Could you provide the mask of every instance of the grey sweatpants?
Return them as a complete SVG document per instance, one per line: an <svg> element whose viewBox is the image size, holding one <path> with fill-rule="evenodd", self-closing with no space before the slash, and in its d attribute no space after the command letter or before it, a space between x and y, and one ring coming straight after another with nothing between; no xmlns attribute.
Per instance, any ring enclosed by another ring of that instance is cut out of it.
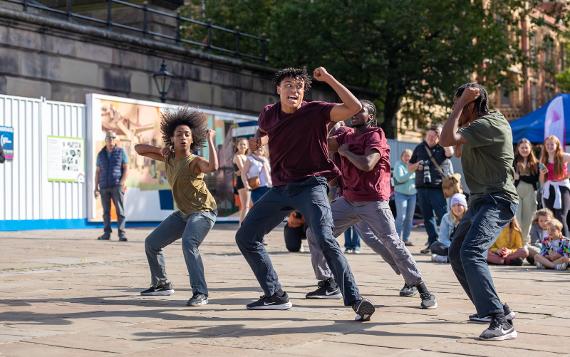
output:
<svg viewBox="0 0 570 357"><path fill-rule="evenodd" d="M422 277L414 259L398 235L395 228L395 222L387 201L348 202L343 196L330 203L334 224L333 235L337 237L354 224L361 238L369 247L386 261L398 275L402 275L407 285L415 286L422 281ZM309 228L307 234L311 255L311 260L317 280L325 280L333 277L332 273L327 264L319 245L312 238L312 234Z"/></svg>

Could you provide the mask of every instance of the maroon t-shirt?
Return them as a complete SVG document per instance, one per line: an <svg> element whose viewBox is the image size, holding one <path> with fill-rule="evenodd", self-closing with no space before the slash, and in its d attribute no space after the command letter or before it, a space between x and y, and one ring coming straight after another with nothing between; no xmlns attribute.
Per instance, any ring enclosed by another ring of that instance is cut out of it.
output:
<svg viewBox="0 0 570 357"><path fill-rule="evenodd" d="M343 180L343 195L347 200L355 202L366 201L388 201L390 196L390 149L382 129L378 128L369 128L365 131L361 133L357 133L354 128L349 128L347 131L335 137L339 145L347 144L350 151L357 155L365 155L367 147L380 153L380 159L374 168L369 172L361 171L345 157L341 156L341 163L340 168Z"/></svg>
<svg viewBox="0 0 570 357"><path fill-rule="evenodd" d="M330 121L330 112L335 103L317 102L303 102L298 110L290 114L282 112L280 103L267 105L260 114L258 123L261 130L267 133L269 140L268 144L269 148L272 181L275 186L283 185L312 176L321 176L331 179L339 175L339 171L329 157L327 142L327 125Z"/></svg>

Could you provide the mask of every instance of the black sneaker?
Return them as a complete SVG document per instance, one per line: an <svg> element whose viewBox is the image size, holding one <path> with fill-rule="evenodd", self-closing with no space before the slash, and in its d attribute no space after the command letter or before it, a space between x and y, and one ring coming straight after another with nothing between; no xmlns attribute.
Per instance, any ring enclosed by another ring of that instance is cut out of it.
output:
<svg viewBox="0 0 570 357"><path fill-rule="evenodd" d="M167 283L163 283L156 286L152 286L149 288L145 290L140 293L142 296L168 296L174 294L174 290L171 283L169 282L165 282Z"/></svg>
<svg viewBox="0 0 570 357"><path fill-rule="evenodd" d="M288 296L286 292L275 292L272 296L268 297L264 295L260 297L260 299L256 301L246 305L248 310L287 310L291 308L292 304L289 300Z"/></svg>
<svg viewBox="0 0 570 357"><path fill-rule="evenodd" d="M319 281L318 284L318 288L315 290L306 294L306 299L335 299L342 298L342 295L338 286L332 278L327 280Z"/></svg>
<svg viewBox="0 0 570 357"><path fill-rule="evenodd" d="M410 286L406 284L405 284L403 288L400 290L399 295L403 297L410 297L415 296L418 292L416 287L414 286Z"/></svg>
<svg viewBox="0 0 570 357"><path fill-rule="evenodd" d="M500 316L494 316L492 317L490 325L479 337L480 340L491 341L499 341L511 339L515 339L518 335L511 321L507 321L506 317L502 315Z"/></svg>
<svg viewBox="0 0 570 357"><path fill-rule="evenodd" d="M424 309L434 309L438 307L437 301L435 295L434 295L429 292L423 292L425 293L420 293L421 301L421 308Z"/></svg>
<svg viewBox="0 0 570 357"><path fill-rule="evenodd" d="M127 242L128 240L126 236L121 236L123 237L119 237L119 241L122 242Z"/></svg>
<svg viewBox="0 0 570 357"><path fill-rule="evenodd" d="M110 240L110 235L106 234L104 234L100 236L96 239L99 240Z"/></svg>
<svg viewBox="0 0 570 357"><path fill-rule="evenodd" d="M473 322L482 323L490 323L492 319L492 317L490 316L480 317L475 313L476 314L469 315L469 321ZM506 321L512 321L516 317L516 313L513 311L511 311L510 307L505 303L503 306L504 313Z"/></svg>
<svg viewBox="0 0 570 357"><path fill-rule="evenodd" d="M198 294L193 294L192 298L189 299L186 304L188 306L197 306L204 305L208 304L208 299L206 295L205 294L197 293Z"/></svg>
<svg viewBox="0 0 570 357"><path fill-rule="evenodd" d="M371 301L365 298L360 299L362 300L357 300L356 302L352 304L352 308L356 313L355 321L369 321L371 316L372 316L375 311L375 308Z"/></svg>
<svg viewBox="0 0 570 357"><path fill-rule="evenodd" d="M430 254L431 251L429 246L421 250L420 251L421 254Z"/></svg>

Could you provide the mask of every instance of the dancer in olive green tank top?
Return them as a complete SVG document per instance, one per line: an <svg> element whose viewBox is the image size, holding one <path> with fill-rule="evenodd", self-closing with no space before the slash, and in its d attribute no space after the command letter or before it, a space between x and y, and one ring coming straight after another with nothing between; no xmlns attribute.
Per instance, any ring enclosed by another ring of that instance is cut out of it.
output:
<svg viewBox="0 0 570 357"><path fill-rule="evenodd" d="M164 149L150 145L142 144L136 145L135 150L140 155L165 162L167 179L171 187L177 210L164 220L145 240L145 248L151 274L151 287L140 294L147 296L165 296L174 293L172 286L166 275L163 248L181 238L184 256L190 278L193 295L187 302L188 307L208 304L208 293L203 264L198 248L214 224L217 212L216 202L206 186L204 175L218 169L218 160L214 142L215 131L207 129L207 118L203 113L184 108L162 114L161 130L165 145ZM209 152L209 161L191 153L203 145L208 140Z"/></svg>

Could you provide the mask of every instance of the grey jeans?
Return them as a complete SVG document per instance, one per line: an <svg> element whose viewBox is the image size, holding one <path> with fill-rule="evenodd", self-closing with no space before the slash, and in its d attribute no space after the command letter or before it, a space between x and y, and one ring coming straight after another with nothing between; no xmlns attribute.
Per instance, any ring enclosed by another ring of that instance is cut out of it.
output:
<svg viewBox="0 0 570 357"><path fill-rule="evenodd" d="M207 287L202 259L198 248L214 224L216 219L216 213L209 211L203 211L186 215L179 211L175 211L160 224L145 240L145 250L149 265L151 276L151 284L155 286L168 280L166 273L165 258L162 249L182 237L182 247L186 264L190 279L190 284L194 294L203 294L208 295L208 291Z"/></svg>
<svg viewBox="0 0 570 357"><path fill-rule="evenodd" d="M369 247L386 261L398 275L402 275L407 285L418 285L422 280L422 275L412 256L398 235L395 228L395 222L387 201L348 202L344 197L340 197L331 203L331 207L334 224L333 235L337 237L353 224L363 240ZM325 260L319 245L315 243L311 232L307 229L307 238L310 246L311 260L317 280L325 280L333 276Z"/></svg>
<svg viewBox="0 0 570 357"><path fill-rule="evenodd" d="M123 202L124 198L124 194L121 189L121 186L114 186L116 187L104 188L100 189L101 200L102 204L103 211L104 231L105 235L109 236L112 232L111 225L110 213L111 207L111 199L115 206L117 215L118 233L119 237L125 237L125 221L124 204Z"/></svg>

